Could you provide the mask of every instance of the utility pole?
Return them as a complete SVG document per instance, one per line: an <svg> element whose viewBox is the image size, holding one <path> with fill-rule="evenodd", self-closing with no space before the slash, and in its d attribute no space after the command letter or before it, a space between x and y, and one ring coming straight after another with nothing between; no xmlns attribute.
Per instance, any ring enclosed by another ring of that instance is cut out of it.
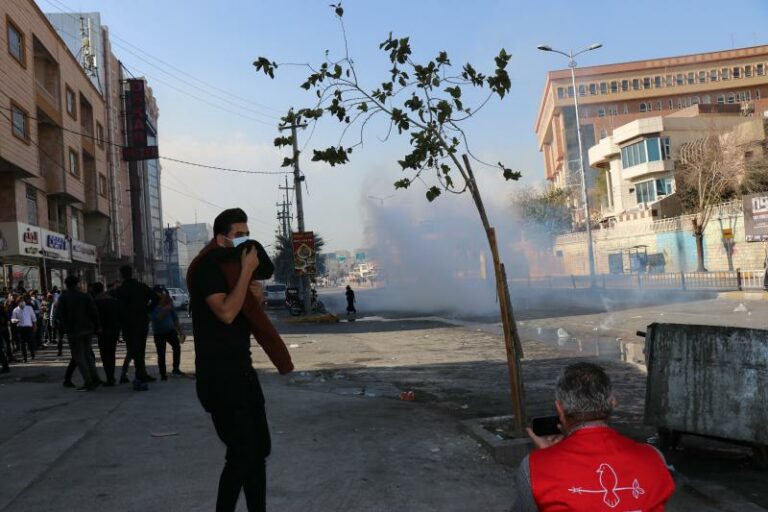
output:
<svg viewBox="0 0 768 512"><path fill-rule="evenodd" d="M294 189L296 201L296 206L298 229L299 233L305 231L304 215L301 185L305 178L301 174L299 160L300 153L298 148L297 137L297 128L305 128L307 124L297 124L294 120L290 124L285 124L278 129L282 130L290 129L291 133L293 150L294 178ZM300 293L303 293L304 299L304 310L307 315L311 313L311 288L308 274L304 273L301 277L300 286ZM292 119L296 118L291 115Z"/></svg>

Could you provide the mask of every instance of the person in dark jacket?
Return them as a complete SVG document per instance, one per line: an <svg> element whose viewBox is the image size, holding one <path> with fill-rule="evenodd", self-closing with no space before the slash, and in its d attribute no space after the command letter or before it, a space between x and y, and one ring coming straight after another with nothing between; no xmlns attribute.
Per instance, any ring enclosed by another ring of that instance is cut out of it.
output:
<svg viewBox="0 0 768 512"><path fill-rule="evenodd" d="M149 314L157 304L158 299L156 294L145 284L133 278L133 268L127 265L120 268L120 272L122 279L121 285L113 292L120 305L120 324L127 347L129 356L134 362L135 371L134 388L138 390L146 390L146 383L156 380L147 373L145 363L146 344L149 327Z"/></svg>
<svg viewBox="0 0 768 512"><path fill-rule="evenodd" d="M66 290L59 299L58 306L57 321L62 325L67 337L72 357L83 378L84 384L79 390L91 391L101 384L96 368L91 346L93 334L100 332L100 326L97 308L91 296L78 289L79 279L76 275L70 275L65 280Z"/></svg>
<svg viewBox="0 0 768 512"><path fill-rule="evenodd" d="M182 376L185 374L180 370L180 362L181 350L178 332L180 328L178 317L174 309L172 300L164 288L160 286L155 286L154 290L159 299L158 304L151 313L154 340L157 352L159 373L162 381L167 380L166 359L166 344L171 345L173 356L173 367L172 374Z"/></svg>
<svg viewBox="0 0 768 512"><path fill-rule="evenodd" d="M120 332L120 303L114 298L106 293L102 282L97 282L92 285L92 290L99 315L101 326L101 331L98 335L98 345L102 363L106 378L105 386L114 386L115 382L116 350L118 340Z"/></svg>

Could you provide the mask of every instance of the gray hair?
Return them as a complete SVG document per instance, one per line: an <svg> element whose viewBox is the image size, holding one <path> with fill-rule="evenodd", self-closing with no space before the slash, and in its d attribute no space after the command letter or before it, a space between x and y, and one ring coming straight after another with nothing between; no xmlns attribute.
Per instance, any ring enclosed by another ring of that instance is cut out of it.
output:
<svg viewBox="0 0 768 512"><path fill-rule="evenodd" d="M610 378L600 366L591 363L581 362L567 366L561 373L558 379L556 389L556 398L563 408L567 418L577 421L589 421L609 418L613 408L613 393Z"/></svg>

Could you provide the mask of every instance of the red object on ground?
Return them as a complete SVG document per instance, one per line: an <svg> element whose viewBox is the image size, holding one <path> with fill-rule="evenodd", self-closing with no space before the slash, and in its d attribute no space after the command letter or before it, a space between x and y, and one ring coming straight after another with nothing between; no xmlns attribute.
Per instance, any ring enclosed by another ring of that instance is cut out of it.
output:
<svg viewBox="0 0 768 512"><path fill-rule="evenodd" d="M415 399L415 393L412 391L408 391L406 392L401 392L399 396L401 400L406 401L414 401Z"/></svg>

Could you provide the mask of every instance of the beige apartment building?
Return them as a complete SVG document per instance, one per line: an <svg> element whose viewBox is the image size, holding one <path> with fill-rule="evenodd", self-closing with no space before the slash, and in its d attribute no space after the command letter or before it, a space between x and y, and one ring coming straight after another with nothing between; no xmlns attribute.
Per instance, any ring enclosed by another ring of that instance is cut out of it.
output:
<svg viewBox="0 0 768 512"><path fill-rule="evenodd" d="M580 183L578 147L575 122L574 95L578 98L581 129L585 161L590 147L614 133L614 130L636 120L668 115L695 105L734 105L745 115L763 116L768 107L768 45L754 47L623 63L576 68L576 91L572 86L570 69L548 72L535 126L538 146L544 157L546 179L555 187L578 187ZM589 189L594 191L597 169L587 168ZM599 210L600 205L593 202L594 209Z"/></svg>
<svg viewBox="0 0 768 512"><path fill-rule="evenodd" d="M0 260L4 266L17 265L30 269L39 268L37 275L26 270L25 281L43 287L50 281L52 269L95 273L98 248L106 242L88 234L101 232L96 226L107 226L110 218L109 184L104 133L106 115L104 99L38 7L30 0L14 0L0 3L0 22L4 27L0 41L0 140Z"/></svg>

